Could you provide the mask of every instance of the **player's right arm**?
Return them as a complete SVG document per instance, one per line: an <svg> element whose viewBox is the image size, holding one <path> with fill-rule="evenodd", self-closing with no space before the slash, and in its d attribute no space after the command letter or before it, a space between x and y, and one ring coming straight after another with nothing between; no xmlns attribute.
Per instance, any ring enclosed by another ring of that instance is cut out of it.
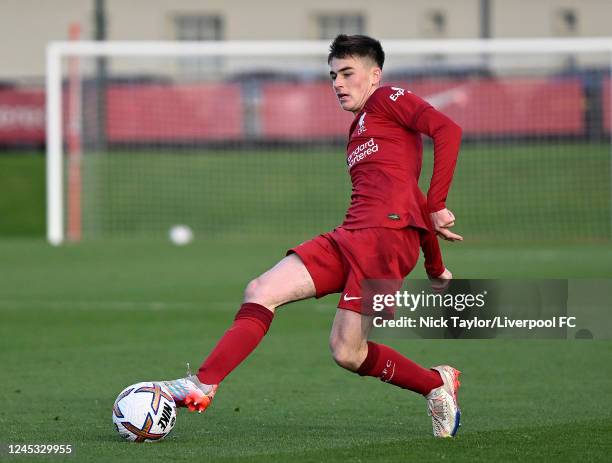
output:
<svg viewBox="0 0 612 463"><path fill-rule="evenodd" d="M428 277L431 282L431 286L434 291L444 291L452 278L452 274L444 265L441 252L436 234L432 231L429 232L422 233L421 238L421 249L422 249L425 261L425 269Z"/></svg>
<svg viewBox="0 0 612 463"><path fill-rule="evenodd" d="M424 264L427 275L431 278L435 278L441 275L446 270L443 261L441 251L436 234L433 231L421 232L421 239L420 243L424 258Z"/></svg>

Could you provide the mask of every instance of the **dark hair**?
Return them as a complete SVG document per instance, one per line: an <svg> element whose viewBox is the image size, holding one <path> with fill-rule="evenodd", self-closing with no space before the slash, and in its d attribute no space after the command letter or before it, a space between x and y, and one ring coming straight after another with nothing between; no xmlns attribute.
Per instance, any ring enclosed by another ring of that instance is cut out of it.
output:
<svg viewBox="0 0 612 463"><path fill-rule="evenodd" d="M352 35L340 34L335 38L330 47L330 52L328 56L328 65L333 58L337 58L342 59L350 56L355 57L367 57L371 59L382 69L384 64L385 54L379 41L370 37L363 35Z"/></svg>

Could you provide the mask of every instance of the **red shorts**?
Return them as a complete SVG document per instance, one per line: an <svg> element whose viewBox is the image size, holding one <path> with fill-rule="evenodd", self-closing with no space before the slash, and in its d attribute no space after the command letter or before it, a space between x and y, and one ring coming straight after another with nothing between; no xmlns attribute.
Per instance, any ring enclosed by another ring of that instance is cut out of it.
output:
<svg viewBox="0 0 612 463"><path fill-rule="evenodd" d="M333 293L343 292L337 307L365 314L362 308L362 280L383 280L399 282L397 288L414 267L418 259L420 247L420 231L415 228L394 229L381 227L350 230L339 227L330 232L320 235L289 250L287 254L295 253L301 258L313 280L317 298Z"/></svg>

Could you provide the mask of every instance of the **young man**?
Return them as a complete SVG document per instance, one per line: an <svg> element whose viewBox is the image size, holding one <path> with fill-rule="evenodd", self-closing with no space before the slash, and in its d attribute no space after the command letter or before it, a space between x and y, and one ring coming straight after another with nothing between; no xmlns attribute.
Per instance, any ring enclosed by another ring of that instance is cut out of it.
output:
<svg viewBox="0 0 612 463"><path fill-rule="evenodd" d="M165 382L178 405L202 412L209 406L221 381L252 352L267 332L278 307L293 301L335 293L342 293L331 331L330 344L333 357L339 366L363 376L371 376L426 396L435 436L454 437L459 425L460 413L456 398L459 372L450 366L423 368L387 346L367 341L372 320L361 310L362 281L366 279L401 280L411 271L417 262L420 246L425 250L427 274L439 283L452 277L443 265L435 232L444 239L455 241L463 239L449 230L454 224L454 217L445 205L460 145L461 128L420 98L401 88L380 86L384 55L380 42L368 37L339 35L332 43L328 59L333 88L342 108L353 113L355 118L350 128L347 150L347 163L353 186L351 203L342 226L289 250L286 256L272 268L249 283L245 290L244 301L232 325L205 360L196 375ZM431 136L434 142L434 170L426 198L418 187L422 156L421 133Z"/></svg>

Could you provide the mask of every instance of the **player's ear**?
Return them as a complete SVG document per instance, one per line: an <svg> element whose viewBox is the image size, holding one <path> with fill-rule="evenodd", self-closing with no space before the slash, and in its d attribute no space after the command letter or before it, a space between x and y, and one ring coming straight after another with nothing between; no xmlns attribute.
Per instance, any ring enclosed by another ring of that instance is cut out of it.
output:
<svg viewBox="0 0 612 463"><path fill-rule="evenodd" d="M377 86L380 84L382 76L382 71L379 66L374 66L371 72L372 72L371 76L373 85Z"/></svg>

